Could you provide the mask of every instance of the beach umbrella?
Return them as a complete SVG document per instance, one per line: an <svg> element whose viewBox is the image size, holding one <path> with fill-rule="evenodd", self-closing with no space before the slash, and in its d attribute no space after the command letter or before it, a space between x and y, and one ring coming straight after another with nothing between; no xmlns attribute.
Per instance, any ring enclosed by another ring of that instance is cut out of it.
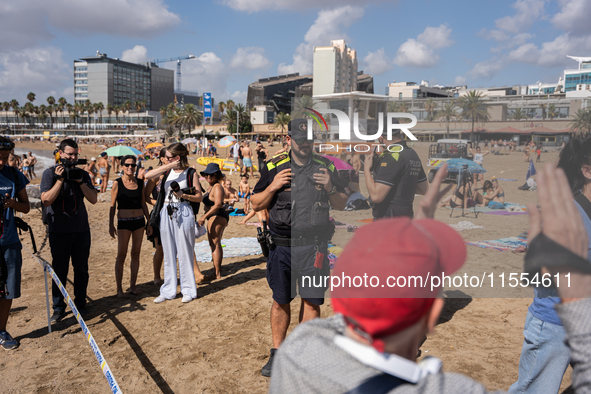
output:
<svg viewBox="0 0 591 394"><path fill-rule="evenodd" d="M106 150L107 155L110 156L118 157L122 156L131 155L137 156L142 154L142 152L134 148L126 146L118 145L119 146L112 147Z"/></svg>
<svg viewBox="0 0 591 394"><path fill-rule="evenodd" d="M149 149L163 146L162 144L157 142L155 142L148 144L146 147L146 149Z"/></svg>
<svg viewBox="0 0 591 394"><path fill-rule="evenodd" d="M473 161L467 159L461 158L455 158L457 159L452 159L442 162L435 168L438 169L444 164L442 163L447 163L448 167L447 170L451 172L460 172L465 171L474 174L474 173L478 174L487 172L483 167ZM464 171L464 166L467 168Z"/></svg>
<svg viewBox="0 0 591 394"><path fill-rule="evenodd" d="M340 159L333 156L327 155L320 155L327 158L332 161L335 166L336 170L352 170L355 168L348 163L343 160Z"/></svg>
<svg viewBox="0 0 591 394"><path fill-rule="evenodd" d="M192 143L196 143L197 141L197 139L190 137L192 138L187 138L181 141L184 144Z"/></svg>
<svg viewBox="0 0 591 394"><path fill-rule="evenodd" d="M118 142L116 143L122 143L127 141L124 139L120 139L116 141Z"/></svg>
<svg viewBox="0 0 591 394"><path fill-rule="evenodd" d="M223 138L218 142L218 146L221 148L225 148L228 147L236 142L236 139L232 136L227 136Z"/></svg>

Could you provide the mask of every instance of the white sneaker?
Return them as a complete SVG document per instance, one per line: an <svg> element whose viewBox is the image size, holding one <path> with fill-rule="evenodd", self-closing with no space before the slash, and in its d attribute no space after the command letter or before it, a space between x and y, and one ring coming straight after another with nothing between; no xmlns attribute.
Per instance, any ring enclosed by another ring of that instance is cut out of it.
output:
<svg viewBox="0 0 591 394"><path fill-rule="evenodd" d="M158 304L163 302L167 300L166 299L164 296L160 295L158 297L154 299L154 303L157 303Z"/></svg>
<svg viewBox="0 0 591 394"><path fill-rule="evenodd" d="M192 297L188 295L184 295L182 298L182 302L184 303L188 303L192 301L193 299Z"/></svg>

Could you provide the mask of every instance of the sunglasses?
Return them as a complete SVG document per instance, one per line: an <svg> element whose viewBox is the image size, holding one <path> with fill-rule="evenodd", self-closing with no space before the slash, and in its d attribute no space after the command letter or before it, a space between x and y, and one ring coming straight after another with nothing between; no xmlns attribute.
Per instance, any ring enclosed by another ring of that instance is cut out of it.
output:
<svg viewBox="0 0 591 394"><path fill-rule="evenodd" d="M138 166L136 164L128 163L124 163L123 166L128 167L136 168L134 167Z"/></svg>

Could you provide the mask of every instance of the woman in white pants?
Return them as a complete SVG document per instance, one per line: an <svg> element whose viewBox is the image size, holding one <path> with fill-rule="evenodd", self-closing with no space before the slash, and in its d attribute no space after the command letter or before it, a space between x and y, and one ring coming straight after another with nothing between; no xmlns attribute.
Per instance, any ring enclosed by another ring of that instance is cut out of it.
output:
<svg viewBox="0 0 591 394"><path fill-rule="evenodd" d="M193 269L193 261L195 238L195 217L190 202L200 202L202 198L200 187L196 187L195 192L190 195L181 191L189 186L187 178L190 168L188 164L188 150L182 143L176 143L167 147L166 158L167 164L146 174L146 178L154 178L165 172L165 181L160 193L164 193L164 204L160 213L160 234L163 250L164 282L160 289L160 294L153 302L158 303L175 298L177 293L177 258L181 285L182 303L188 303L197 297L197 291ZM197 172L192 170L192 185L200 185ZM179 190L174 192L171 186L174 182L178 183Z"/></svg>

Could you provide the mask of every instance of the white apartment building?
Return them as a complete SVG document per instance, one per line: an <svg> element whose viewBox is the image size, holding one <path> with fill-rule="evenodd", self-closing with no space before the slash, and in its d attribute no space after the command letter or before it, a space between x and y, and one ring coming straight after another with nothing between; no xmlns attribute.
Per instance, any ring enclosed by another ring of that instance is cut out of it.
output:
<svg viewBox="0 0 591 394"><path fill-rule="evenodd" d="M332 40L330 46L314 47L313 64L313 96L355 91L357 87L358 64L355 50L347 47L344 39Z"/></svg>

